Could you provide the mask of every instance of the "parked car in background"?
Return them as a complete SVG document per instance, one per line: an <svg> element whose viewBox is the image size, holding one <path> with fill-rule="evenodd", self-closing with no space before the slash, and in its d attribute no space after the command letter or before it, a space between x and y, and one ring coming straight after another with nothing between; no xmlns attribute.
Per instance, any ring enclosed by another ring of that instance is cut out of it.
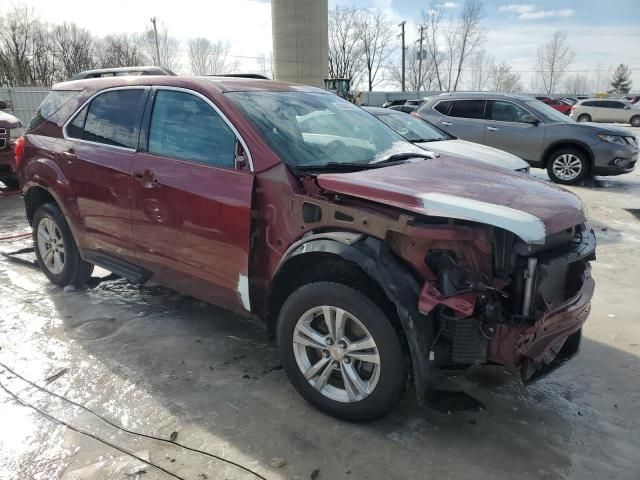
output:
<svg viewBox="0 0 640 480"><path fill-rule="evenodd" d="M22 125L18 118L3 111L9 105L4 101L0 101L0 181L10 188L18 188L18 180L16 174L14 153L15 145L15 140L19 137L18 133Z"/></svg>
<svg viewBox="0 0 640 480"><path fill-rule="evenodd" d="M383 103L382 107L384 108L388 108L392 106L403 105L404 105L406 101L405 99L401 99L399 100L388 100Z"/></svg>
<svg viewBox="0 0 640 480"><path fill-rule="evenodd" d="M640 100L640 95L629 95L621 98L624 100L628 101L633 104L637 104Z"/></svg>
<svg viewBox="0 0 640 480"><path fill-rule="evenodd" d="M420 106L425 102L425 99L410 99L412 100L407 100L405 104L408 105L419 107Z"/></svg>
<svg viewBox="0 0 640 480"><path fill-rule="evenodd" d="M571 105L574 105L578 101L576 98L572 97L563 97L560 99Z"/></svg>
<svg viewBox="0 0 640 480"><path fill-rule="evenodd" d="M567 115L571 112L571 104L568 102L558 98L543 96L536 97L536 99L542 102L560 112Z"/></svg>
<svg viewBox="0 0 640 480"><path fill-rule="evenodd" d="M452 156L451 161L456 161L457 158L465 158L478 161L503 168L524 173L529 173L529 164L516 156L504 151L476 143L458 139L433 125L420 117L406 114L388 109L372 107L363 108L408 140L426 150L445 155Z"/></svg>
<svg viewBox="0 0 640 480"><path fill-rule="evenodd" d="M474 161L440 159L409 142L362 109L329 92L312 87L264 80L214 77L138 76L75 81L55 85L20 140L16 153L27 218L32 228L36 257L45 275L56 285L83 285L97 264L137 283L153 281L262 321L277 339L284 369L297 391L315 407L343 419L365 421L387 414L403 396L410 378L422 404L434 387L440 369L492 363L519 370L524 383L534 381L571 359L578 351L593 292L590 263L595 257L595 235L585 224L584 207L577 196L547 182Z"/></svg>
<svg viewBox="0 0 640 480"><path fill-rule="evenodd" d="M589 99L582 100L572 107L570 117L579 122L597 122L620 123L627 123L634 127L640 127L640 107L625 100L617 99Z"/></svg>
<svg viewBox="0 0 640 480"><path fill-rule="evenodd" d="M526 96L484 93L453 93L430 98L416 113L453 136L507 151L527 161L532 167L546 168L550 178L557 183L573 184L593 175L617 175L631 172L634 168L639 155L635 136L628 130L618 127L579 123L539 101Z"/></svg>
<svg viewBox="0 0 640 480"><path fill-rule="evenodd" d="M395 105L387 108L391 110L397 111L409 114L417 110L420 107L413 105L408 105L404 104L406 105Z"/></svg>

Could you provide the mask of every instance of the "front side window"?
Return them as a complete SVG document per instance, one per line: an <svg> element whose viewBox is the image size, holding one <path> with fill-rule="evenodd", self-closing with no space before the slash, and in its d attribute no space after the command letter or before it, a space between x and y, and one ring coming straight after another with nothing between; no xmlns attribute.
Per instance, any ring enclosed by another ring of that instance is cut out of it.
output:
<svg viewBox="0 0 640 480"><path fill-rule="evenodd" d="M484 100L458 100L454 102L448 116L474 119L483 119L486 101Z"/></svg>
<svg viewBox="0 0 640 480"><path fill-rule="evenodd" d="M109 91L101 94L92 100L87 113L82 138L85 140L120 147L137 148L137 122L140 105L145 93L143 89L124 89Z"/></svg>
<svg viewBox="0 0 640 480"><path fill-rule="evenodd" d="M443 131L440 130L421 119L417 118L413 116L401 113L394 113L388 114L384 114L376 115L376 117L411 142L421 142L442 141L451 139L452 137Z"/></svg>
<svg viewBox="0 0 640 480"><path fill-rule="evenodd" d="M225 94L261 134L266 142L283 161L293 167L317 168L332 167L339 165L364 165L377 163L396 155L407 154L425 157L424 150L411 144L390 128L362 109L333 94L287 91L249 92L230 92Z"/></svg>
<svg viewBox="0 0 640 480"><path fill-rule="evenodd" d="M221 167L234 168L234 150L236 138L234 133L218 113L206 102L197 96L184 92L168 90L159 90L156 95L150 123L148 149L149 153Z"/></svg>
<svg viewBox="0 0 640 480"><path fill-rule="evenodd" d="M497 121L508 122L521 123L524 116L529 114L528 112L519 106L511 102L496 100L492 102L491 111L491 120Z"/></svg>

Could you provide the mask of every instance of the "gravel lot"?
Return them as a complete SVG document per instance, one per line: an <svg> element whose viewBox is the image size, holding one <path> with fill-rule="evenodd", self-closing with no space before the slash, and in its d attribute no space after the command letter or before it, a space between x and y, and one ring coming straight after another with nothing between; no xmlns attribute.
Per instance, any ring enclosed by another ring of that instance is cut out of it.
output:
<svg viewBox="0 0 640 480"><path fill-rule="evenodd" d="M356 425L335 420L312 409L296 394L280 368L275 346L267 342L262 328L207 304L160 288L141 288L119 280L107 280L92 288L67 292L50 284L25 254L20 262L0 257L0 362L47 389L86 406L120 427L168 440L177 431L176 443L164 442L124 432L63 399L41 391L0 366L0 383L19 397L72 426L109 442L110 446L56 423L18 402L0 389L0 478L23 479L151 479L160 478L221 479L258 478L237 467L178 445L199 449L239 463L269 479L460 479L637 479L640 462L640 314L640 168L626 176L593 179L588 185L570 188L583 198L599 240L598 259L592 271L597 283L591 316L585 327L582 352L570 364L526 390L515 375L496 367L471 370L463 377L451 378L449 387L463 390L484 404L485 410L447 413L417 407L411 391L391 416L372 424ZM19 196L0 197L0 237L27 230ZM0 241L0 252L10 252L29 245L28 240ZM136 453L174 475L133 460L118 449Z"/></svg>

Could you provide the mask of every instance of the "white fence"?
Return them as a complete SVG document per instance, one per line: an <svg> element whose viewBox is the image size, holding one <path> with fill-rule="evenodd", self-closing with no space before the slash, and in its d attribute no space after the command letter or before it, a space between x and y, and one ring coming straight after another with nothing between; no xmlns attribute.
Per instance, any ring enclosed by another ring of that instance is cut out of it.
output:
<svg viewBox="0 0 640 480"><path fill-rule="evenodd" d="M49 92L49 89L42 87L0 87L0 100L8 101L9 107L5 112L12 114L22 121L23 126L27 125L32 117L35 113L39 105Z"/></svg>

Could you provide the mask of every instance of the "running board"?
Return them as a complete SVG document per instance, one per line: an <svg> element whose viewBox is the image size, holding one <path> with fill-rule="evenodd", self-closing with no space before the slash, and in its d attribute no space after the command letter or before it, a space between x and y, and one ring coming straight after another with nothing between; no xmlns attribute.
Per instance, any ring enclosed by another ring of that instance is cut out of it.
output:
<svg viewBox="0 0 640 480"><path fill-rule="evenodd" d="M143 268L101 252L92 250L83 250L81 252L82 257L87 261L114 273L127 279L134 283L143 284L152 276L151 272Z"/></svg>

